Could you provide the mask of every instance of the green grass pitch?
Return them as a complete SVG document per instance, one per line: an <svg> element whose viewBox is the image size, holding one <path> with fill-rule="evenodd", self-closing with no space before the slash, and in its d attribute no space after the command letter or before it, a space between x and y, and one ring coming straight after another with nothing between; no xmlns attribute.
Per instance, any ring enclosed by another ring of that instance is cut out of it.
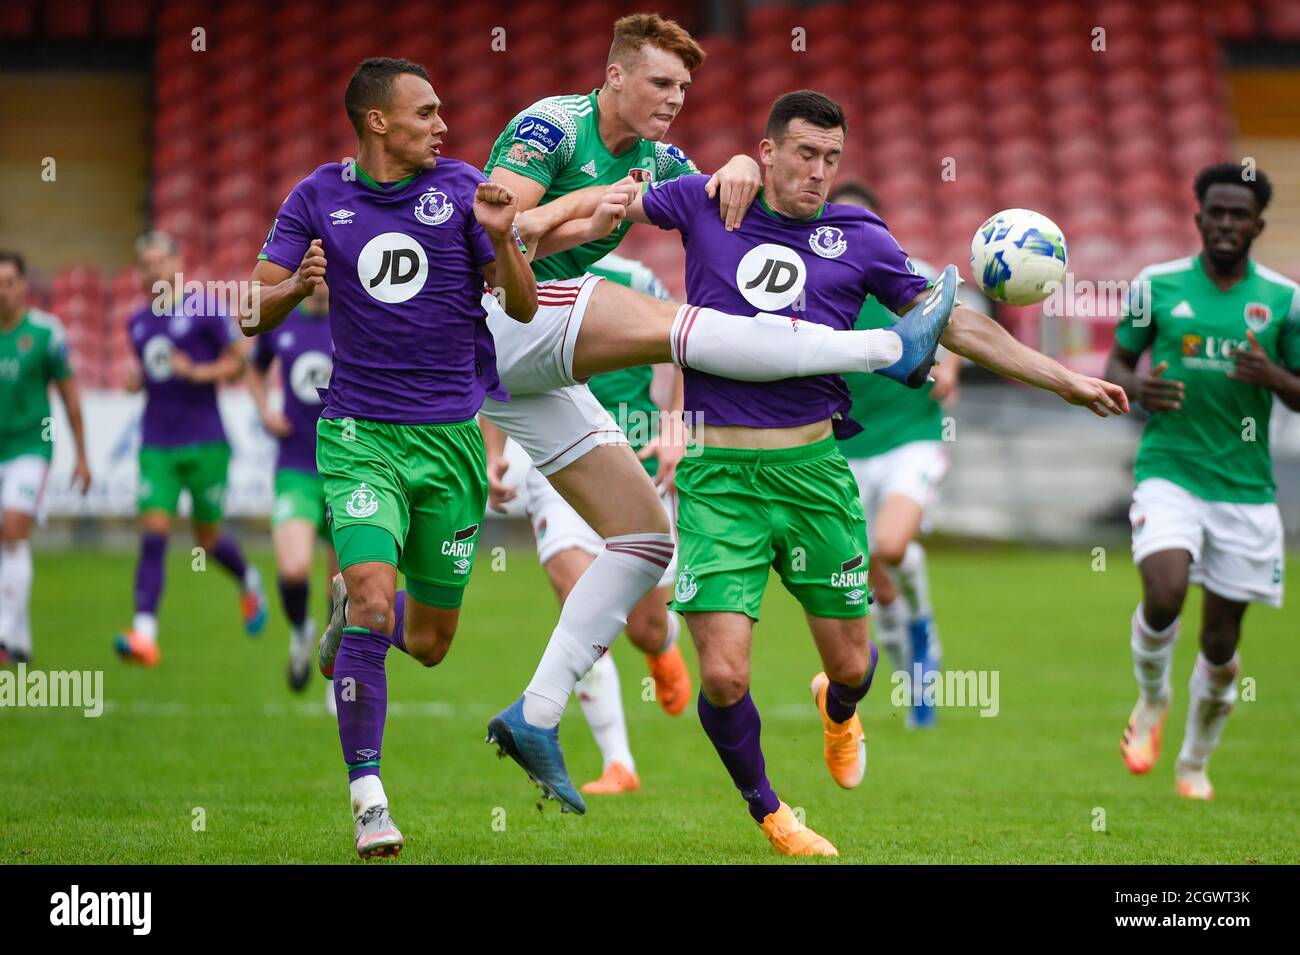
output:
<svg viewBox="0 0 1300 955"><path fill-rule="evenodd" d="M932 578L947 667L999 673L1000 713L986 719L974 708L941 710L935 732L908 733L883 670L862 708L870 752L866 780L856 792L838 790L822 763L820 724L806 687L819 664L797 606L773 580L754 644L753 693L762 713L769 774L778 793L839 847L843 862L1294 863L1300 856L1300 736L1300 644L1295 612L1253 607L1246 617L1242 675L1255 681L1255 700L1237 704L1210 769L1218 796L1212 804L1189 804L1173 794L1172 764L1181 740L1200 609L1199 593L1190 599L1175 660L1175 697L1161 761L1147 778L1129 776L1117 745L1135 694L1128 647L1128 619L1139 593L1126 551L1112 549L1108 571L1093 572L1091 553L954 549L932 554ZM123 666L111 655L110 638L129 620L133 554L39 553L32 609L39 669L103 669L107 710L97 720L68 709L0 709L0 863L357 862L336 727L324 710L319 676L297 697L284 684L287 628L273 594L271 622L260 641L242 635L233 584L218 568L192 572L187 551L172 547L161 617L162 667L151 672ZM562 815L552 802L541 813L522 772L483 743L486 719L517 696L529 677L556 616L555 603L532 553L512 550L501 572L482 554L466 601L460 633L446 662L430 671L397 653L389 655L390 711L384 749L384 782L407 845L398 863L757 863L778 861L746 811L690 709L675 719L640 697L645 664L624 639L615 648L643 790L632 796L591 798L586 816ZM579 783L598 774L599 757L575 702L560 729L572 774ZM1292 557L1288 581L1292 602L1300 592L1300 562ZM267 581L275 579L269 554L255 554ZM318 582L311 603L319 616L324 593Z"/></svg>

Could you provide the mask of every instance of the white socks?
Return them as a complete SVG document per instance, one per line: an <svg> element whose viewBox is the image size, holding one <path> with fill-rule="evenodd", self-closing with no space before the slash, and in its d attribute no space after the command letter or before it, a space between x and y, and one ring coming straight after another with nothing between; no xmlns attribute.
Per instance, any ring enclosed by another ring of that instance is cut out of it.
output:
<svg viewBox="0 0 1300 955"><path fill-rule="evenodd" d="M933 612L930 600L930 589L925 550L919 542L913 541L906 546L903 559L898 566L889 568L913 616L931 616Z"/></svg>
<svg viewBox="0 0 1300 955"><path fill-rule="evenodd" d="M157 636L157 619L155 614L147 613L136 613L133 618L132 630L151 641L156 642Z"/></svg>
<svg viewBox="0 0 1300 955"><path fill-rule="evenodd" d="M1135 675L1139 686L1141 698L1148 703L1166 703L1170 696L1170 672L1173 653L1181 617L1177 618L1163 630L1157 631L1152 629L1145 619L1143 606L1139 604L1131 619L1131 644Z"/></svg>
<svg viewBox="0 0 1300 955"><path fill-rule="evenodd" d="M660 656L670 650L677 644L680 632L681 618L674 612L670 610L666 612L666 637L662 647L651 656Z"/></svg>
<svg viewBox="0 0 1300 955"><path fill-rule="evenodd" d="M910 644L907 632L908 617L905 599L900 595L890 604L877 603L872 609L871 618L875 626L875 638L878 645L886 650L892 672L910 672Z"/></svg>
<svg viewBox="0 0 1300 955"><path fill-rule="evenodd" d="M379 775L369 774L350 781L349 785L351 800L351 806L354 820L358 820L365 811L375 806L387 806L387 800Z"/></svg>
<svg viewBox="0 0 1300 955"><path fill-rule="evenodd" d="M902 342L896 332L886 330L840 331L816 323L779 315L738 316L707 308L687 305L680 308L670 331L673 362L679 366L742 381L769 381L801 376L850 372L871 372L894 363L902 356Z"/></svg>
<svg viewBox="0 0 1300 955"><path fill-rule="evenodd" d="M584 715L590 727L603 759L602 769L608 768L612 762L619 762L635 773L635 763L632 756L627 732L618 673L611 654L606 652L577 685L577 695Z"/></svg>
<svg viewBox="0 0 1300 955"><path fill-rule="evenodd" d="M29 542L25 540L5 546L0 554L0 642L10 650L15 650L31 656L31 645L29 606L30 594L33 574L32 559Z"/></svg>
<svg viewBox="0 0 1300 955"><path fill-rule="evenodd" d="M1239 671L1239 658L1236 654L1224 664L1212 664L1202 653L1198 655L1189 685L1190 697L1183 744L1178 757L1179 763L1190 768L1202 769L1217 745L1228 716L1237 697L1236 681Z"/></svg>
<svg viewBox="0 0 1300 955"><path fill-rule="evenodd" d="M657 584L675 551L670 534L642 533L606 538L605 547L572 588L541 660L524 694L524 718L529 724L543 729L557 726L573 690L626 625L628 612Z"/></svg>

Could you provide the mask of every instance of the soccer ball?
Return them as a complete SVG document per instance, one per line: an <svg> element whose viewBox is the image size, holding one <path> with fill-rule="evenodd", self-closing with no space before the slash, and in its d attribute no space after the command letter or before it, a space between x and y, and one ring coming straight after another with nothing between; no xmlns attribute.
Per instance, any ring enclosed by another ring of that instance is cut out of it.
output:
<svg viewBox="0 0 1300 955"><path fill-rule="evenodd" d="M1032 210L1013 208L994 214L980 226L972 239L970 260L973 276L985 293L995 301L1014 306L1033 305L1046 299L1059 284L1064 281L1067 259L1065 239L1059 227L1045 216Z"/></svg>

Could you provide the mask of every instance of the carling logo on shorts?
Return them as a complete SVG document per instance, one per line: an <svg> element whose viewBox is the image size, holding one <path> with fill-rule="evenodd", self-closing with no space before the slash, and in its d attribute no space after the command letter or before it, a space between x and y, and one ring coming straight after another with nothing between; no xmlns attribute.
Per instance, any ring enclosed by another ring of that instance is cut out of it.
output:
<svg viewBox="0 0 1300 955"><path fill-rule="evenodd" d="M351 495L345 506L346 513L355 518L363 518L368 517L376 513L379 507L379 502L374 492L363 482Z"/></svg>
<svg viewBox="0 0 1300 955"><path fill-rule="evenodd" d="M866 562L864 554L859 554L854 557L841 563L840 571L831 574L831 585L837 587L844 587L852 590L859 590L867 586L868 572L866 568ZM860 603L865 591L858 593L855 601L851 599L849 603ZM852 597L851 592L845 596Z"/></svg>
<svg viewBox="0 0 1300 955"><path fill-rule="evenodd" d="M470 558L472 557L480 525L476 523L455 531L452 540L442 542L441 553L445 556L457 558L453 563L454 572L461 575L468 574L470 567Z"/></svg>

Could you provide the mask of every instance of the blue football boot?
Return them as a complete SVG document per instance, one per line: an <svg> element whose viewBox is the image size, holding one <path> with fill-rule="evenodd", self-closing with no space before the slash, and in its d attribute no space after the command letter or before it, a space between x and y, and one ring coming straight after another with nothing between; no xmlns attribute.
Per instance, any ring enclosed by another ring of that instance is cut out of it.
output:
<svg viewBox="0 0 1300 955"><path fill-rule="evenodd" d="M525 770L529 778L539 786L546 797L560 801L562 811L585 813L585 803L569 776L558 740L558 728L542 729L528 723L523 716L524 699L522 695L518 700L492 718L488 725L487 742L498 744L498 756L508 755Z"/></svg>
<svg viewBox="0 0 1300 955"><path fill-rule="evenodd" d="M934 705L924 700L923 692L929 672L940 672L941 664L937 636L934 632L932 617L922 616L910 620L908 631L913 667L912 674L915 679L916 663L921 664L921 681L915 689L911 708L908 714L908 728L928 728L935 725L938 710Z"/></svg>
<svg viewBox="0 0 1300 955"><path fill-rule="evenodd" d="M887 328L898 334L903 344L902 355L897 361L874 372L913 388L921 388L929 378L939 340L950 318L956 302L955 297L959 279L956 265L949 265L942 272L925 300Z"/></svg>

